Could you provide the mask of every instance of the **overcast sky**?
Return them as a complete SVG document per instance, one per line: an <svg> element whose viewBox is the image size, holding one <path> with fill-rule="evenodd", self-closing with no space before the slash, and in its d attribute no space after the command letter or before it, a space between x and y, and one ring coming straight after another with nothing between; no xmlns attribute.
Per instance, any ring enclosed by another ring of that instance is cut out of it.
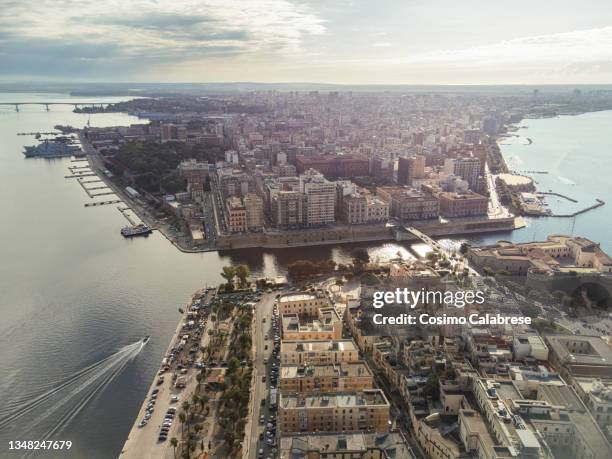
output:
<svg viewBox="0 0 612 459"><path fill-rule="evenodd" d="M309 0L0 0L0 79L5 81L44 80L168 82L305 82L399 84L495 84L612 83L612 0L592 1L538 0L503 2L491 0Z"/></svg>

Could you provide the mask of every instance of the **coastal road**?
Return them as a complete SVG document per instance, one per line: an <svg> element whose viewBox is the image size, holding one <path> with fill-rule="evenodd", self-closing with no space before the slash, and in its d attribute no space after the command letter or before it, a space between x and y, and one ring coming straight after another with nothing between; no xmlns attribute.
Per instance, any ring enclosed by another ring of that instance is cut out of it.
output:
<svg viewBox="0 0 612 459"><path fill-rule="evenodd" d="M496 176L491 173L488 164L485 164L485 175L489 192L489 203L488 214L489 218L503 218L511 216L510 212L504 207L500 204L499 198L496 187Z"/></svg>
<svg viewBox="0 0 612 459"><path fill-rule="evenodd" d="M184 400L190 398L197 383L195 376L199 370L192 368L188 368L186 376L186 388L177 390L172 383L172 371L165 372L164 381L159 387L156 383L159 377L157 372L132 428L120 454L120 459L170 459L174 458L173 448L170 444L170 440L173 436L180 440L180 434L178 414L181 410L181 405ZM159 433L167 411L170 406L176 407L177 412L165 442L158 441ZM154 411L146 426L138 427L145 414L149 398L153 389L159 389ZM167 355L177 341L181 332L185 317L181 314L181 319L171 340L167 351L163 356ZM201 341L208 341L208 330L212 328L212 321L208 321L203 331ZM212 291L208 292L202 301L203 305L209 303L213 295ZM179 396L179 400L175 403L171 403L171 395Z"/></svg>
<svg viewBox="0 0 612 459"><path fill-rule="evenodd" d="M255 351L253 373L253 410L251 417L251 423L249 435L248 448L248 458L253 459L257 458L259 431L264 428L259 423L259 419L261 412L261 398L267 398L268 394L266 384L268 384L261 381L262 376L267 374L266 364L264 364L264 360L270 357L273 344L272 340L265 341L264 337L270 330L274 304L275 300L275 293L265 293L255 307L255 318L254 333ZM268 350L264 349L268 342ZM262 321L265 317L265 323Z"/></svg>

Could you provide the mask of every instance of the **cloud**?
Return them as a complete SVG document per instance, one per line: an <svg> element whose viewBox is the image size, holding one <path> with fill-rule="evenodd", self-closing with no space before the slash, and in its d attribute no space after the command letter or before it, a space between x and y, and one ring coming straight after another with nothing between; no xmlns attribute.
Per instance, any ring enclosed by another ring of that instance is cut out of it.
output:
<svg viewBox="0 0 612 459"><path fill-rule="evenodd" d="M343 59L323 58L314 63L306 61L294 65L291 70L296 73L308 71L319 76L318 81L353 83L365 83L373 81L380 83L483 84L540 84L595 83L604 84L612 81L612 26L566 32L528 36L495 42L480 46L440 50L432 52L399 55L402 49L400 41L394 45L395 55L356 57ZM342 79L324 77L327 75L345 75ZM384 81L377 76L384 75Z"/></svg>
<svg viewBox="0 0 612 459"><path fill-rule="evenodd" d="M160 0L156 1L142 0L26 0L12 3L10 9L0 8L0 29L9 33L0 34L0 55L5 63L11 61L11 68L3 65L0 74L25 72L36 59L57 67L60 74L62 66L77 67L79 61L85 62L92 74L99 68L109 66L113 60L134 70L149 65L153 61L157 65L185 62L210 57L245 55L289 55L303 52L303 41L306 36L325 34L324 22L307 7L285 0Z"/></svg>
<svg viewBox="0 0 612 459"><path fill-rule="evenodd" d="M428 63L442 62L447 63L475 63L492 64L516 62L583 61L612 58L612 27L599 28L516 38L487 45L455 50L442 51L398 59L405 63L413 62Z"/></svg>
<svg viewBox="0 0 612 459"><path fill-rule="evenodd" d="M375 43L371 46L378 47L391 47L392 45L392 43L388 42L379 42Z"/></svg>

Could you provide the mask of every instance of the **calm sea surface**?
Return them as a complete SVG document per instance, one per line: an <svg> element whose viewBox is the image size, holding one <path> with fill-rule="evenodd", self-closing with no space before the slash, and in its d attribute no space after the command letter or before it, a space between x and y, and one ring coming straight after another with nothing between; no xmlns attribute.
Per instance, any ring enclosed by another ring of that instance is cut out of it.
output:
<svg viewBox="0 0 612 459"><path fill-rule="evenodd" d="M8 452L8 440L64 439L73 441L73 449L60 457L116 458L179 319L177 308L183 306L194 290L220 281L221 266L232 263L247 263L255 274L272 275L283 273L287 264L297 259L349 261L353 246L296 248L288 250L242 250L238 252L195 254L182 254L157 233L143 239L125 240L118 232L126 222L115 206L84 208L89 199L74 179L65 179L70 160L24 159L22 146L36 143L32 136L16 136L18 132L45 131L60 123L83 127L89 116L71 113L72 106L52 106L48 113L40 106L22 106L20 112L0 105L0 325L0 457L21 457L21 452ZM551 174L534 176L543 186L585 202L599 198L612 202L606 174L612 171L607 130L612 124L612 111L571 117L528 121L519 132L522 137L510 139L502 150L517 170L548 170ZM472 238L473 242L488 243L500 238L522 240L540 239L550 232L575 232L602 242L603 247L612 252L611 207L607 206L573 219L542 219L530 222L526 229L509 234ZM372 244L367 246L373 259L394 257L399 250L406 258L426 250L422 245ZM0 94L0 102L68 100L111 102L121 98L74 98L58 94ZM140 120L123 114L97 114L90 117L91 126L126 125ZM143 347L135 343L145 335L151 335L150 343ZM533 140L533 145L524 145L526 136ZM59 457L52 452L38 456Z"/></svg>

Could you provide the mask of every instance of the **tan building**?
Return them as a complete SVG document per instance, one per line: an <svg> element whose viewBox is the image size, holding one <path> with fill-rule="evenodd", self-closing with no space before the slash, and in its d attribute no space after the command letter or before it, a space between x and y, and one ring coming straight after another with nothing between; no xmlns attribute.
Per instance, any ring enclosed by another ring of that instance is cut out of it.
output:
<svg viewBox="0 0 612 459"><path fill-rule="evenodd" d="M446 217L456 217L477 216L486 215L488 210L488 198L471 191L463 193L443 192L438 195L438 197L440 204L440 214Z"/></svg>
<svg viewBox="0 0 612 459"><path fill-rule="evenodd" d="M391 433L382 435L358 432L360 433L328 434L297 434L281 436L279 444L280 459L415 459L415 455L399 433Z"/></svg>
<svg viewBox="0 0 612 459"><path fill-rule="evenodd" d="M513 243L505 241L499 241L496 245L471 248L468 255L470 261L481 267L488 267L494 270L504 270L514 274L524 275L531 269L543 273L555 272L568 274L575 270L578 274L593 273L612 273L612 259L600 248L599 244L582 237L559 235L551 235L544 241L521 243Z"/></svg>
<svg viewBox="0 0 612 459"><path fill-rule="evenodd" d="M366 199L367 199L366 216L367 223L373 223L386 222L389 217L390 208L388 203L378 197L368 195Z"/></svg>
<svg viewBox="0 0 612 459"><path fill-rule="evenodd" d="M247 211L241 199L237 196L233 196L226 199L226 218L228 231L234 233L247 231Z"/></svg>
<svg viewBox="0 0 612 459"><path fill-rule="evenodd" d="M343 205L343 214L342 216L345 222L352 225L355 224L363 224L367 222L367 201L365 196L361 194L355 193L354 194L344 197L342 201Z"/></svg>
<svg viewBox="0 0 612 459"><path fill-rule="evenodd" d="M381 389L373 389L359 392L335 393L305 396L281 394L279 398L278 410L279 430L285 433L300 432L364 432L368 431L383 432L389 432L389 411L390 405Z"/></svg>
<svg viewBox="0 0 612 459"><path fill-rule="evenodd" d="M413 188L405 187L378 187L376 191L377 196L389 204L389 211L390 215L403 221L410 220L423 220L437 218L439 214L439 202L437 198L431 194Z"/></svg>
<svg viewBox="0 0 612 459"><path fill-rule="evenodd" d="M248 193L243 199L244 206L246 210L247 228L250 230L260 230L264 225L263 203L263 199L257 195L253 193Z"/></svg>
<svg viewBox="0 0 612 459"><path fill-rule="evenodd" d="M612 425L612 382L598 378L586 377L575 377L573 386L577 393L591 413L596 422L603 428L608 425Z"/></svg>
<svg viewBox="0 0 612 459"><path fill-rule="evenodd" d="M281 365L334 364L348 362L354 362L359 360L359 350L352 339L337 339L339 340L315 341L312 340L308 341L304 340L296 341L285 340L281 341L280 352L280 359Z"/></svg>
<svg viewBox="0 0 612 459"><path fill-rule="evenodd" d="M356 224L377 223L387 221L389 216L389 204L383 200L377 197L365 194L357 193L352 194L343 198L343 218L345 222L352 225Z"/></svg>
<svg viewBox="0 0 612 459"><path fill-rule="evenodd" d="M281 295L278 301L278 309L279 315L296 314L310 316L316 316L320 308L330 307L328 299L322 292L311 293L305 292L301 292L299 293L292 293Z"/></svg>
<svg viewBox="0 0 612 459"><path fill-rule="evenodd" d="M340 339L342 336L342 322L340 317L333 307L318 309L316 318L312 320L303 319L297 314L286 314L281 316L282 332L282 336L283 340L321 340Z"/></svg>
<svg viewBox="0 0 612 459"><path fill-rule="evenodd" d="M591 377L609 379L612 374L612 347L604 340L598 336L569 335L568 334L545 335L545 340L549 349L549 361L565 379L571 381L576 377Z"/></svg>
<svg viewBox="0 0 612 459"><path fill-rule="evenodd" d="M310 394L326 392L347 392L360 391L373 388L373 375L366 363L362 361L346 362L336 364L314 365L281 365L279 386L282 393Z"/></svg>
<svg viewBox="0 0 612 459"><path fill-rule="evenodd" d="M273 225L280 228L292 228L304 226L306 219L306 196L297 190L279 190L270 195L270 207Z"/></svg>

